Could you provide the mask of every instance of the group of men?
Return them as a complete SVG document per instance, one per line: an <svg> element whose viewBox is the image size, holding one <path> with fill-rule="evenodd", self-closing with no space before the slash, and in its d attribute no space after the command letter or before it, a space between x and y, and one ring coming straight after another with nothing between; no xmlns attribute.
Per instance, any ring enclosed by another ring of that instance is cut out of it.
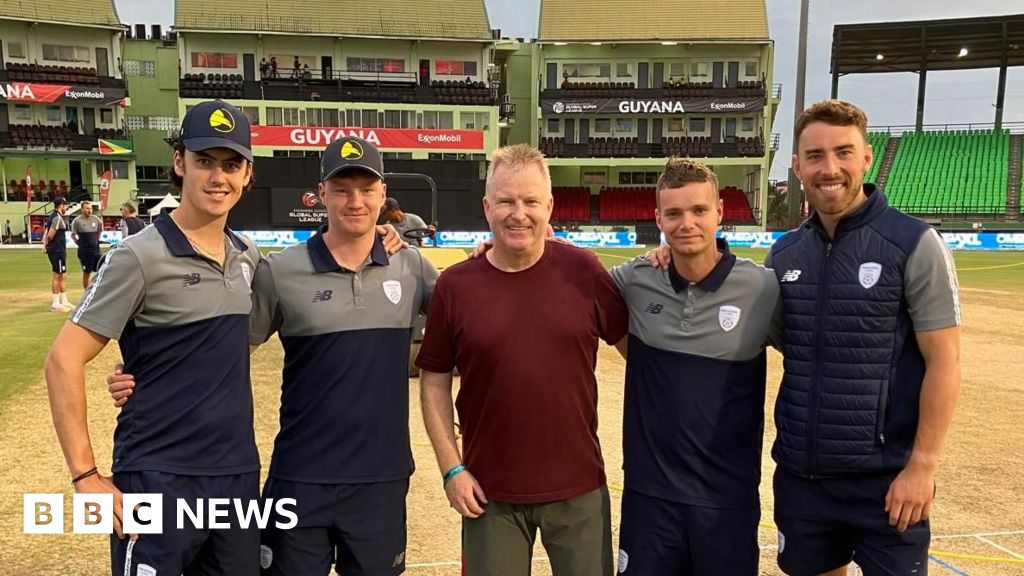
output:
<svg viewBox="0 0 1024 576"><path fill-rule="evenodd" d="M528 575L538 531L556 576L612 575L611 505L597 431L597 340L615 345L626 359L623 498L617 571L626 574L757 574L760 475L768 344L784 353L785 371L776 409L775 508L781 569L792 575L840 574L852 559L869 575L925 573L935 469L959 388L959 305L956 278L948 250L932 228L887 206L883 191L862 181L872 159L863 111L841 100L818 103L803 113L795 129L800 151L792 161L815 213L774 245L765 267L735 256L716 234L723 213L712 170L690 159L670 159L658 182L656 219L668 245L607 272L588 251L546 239L553 203L546 160L528 144L500 148L492 154L482 206L494 238L489 250L440 274L415 248L400 250L396 233L382 239L374 225L387 199L381 155L370 143L351 137L330 143L322 157L319 192L328 222L311 240L263 259L251 242L226 229L227 214L249 185L253 163L245 114L221 100L200 104L187 112L173 157L182 206L112 251L51 350L45 367L55 425L77 492L114 493L117 518L112 544L112 574L328 574L400 574L405 566L405 498L413 468L409 442L407 360L415 315L427 312L427 329L418 357L423 415L449 503L463 518L462 543L466 575ZM263 497L297 499L298 525L292 529L181 530L122 539L120 492L162 493L165 498L257 498L259 460L253 435L249 351L276 332L285 351L278 433ZM119 339L125 372L107 379L120 412L116 431L112 479L98 474L86 426L84 367L111 339ZM462 377L453 407L453 371Z"/></svg>
<svg viewBox="0 0 1024 576"><path fill-rule="evenodd" d="M91 201L82 201L79 205L80 215L74 218L69 226L65 218L69 203L62 197L56 197L53 201L53 209L47 217L43 237L43 251L50 261L52 274L51 283L51 312L69 312L73 307L68 299L66 291L67 257L67 246L66 233L70 232L73 240L77 246L77 256L83 270L82 283L83 289L87 289L93 273L97 272L101 261L100 236L103 229L103 222L101 217L93 213L93 207ZM136 215L136 209L132 203L126 201L121 208L122 219L119 226L123 238L139 231L145 226Z"/></svg>

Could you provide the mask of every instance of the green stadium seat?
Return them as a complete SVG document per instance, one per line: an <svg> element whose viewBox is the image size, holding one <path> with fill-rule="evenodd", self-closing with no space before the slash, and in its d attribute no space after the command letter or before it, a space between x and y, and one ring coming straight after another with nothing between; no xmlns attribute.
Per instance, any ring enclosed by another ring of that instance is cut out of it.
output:
<svg viewBox="0 0 1024 576"><path fill-rule="evenodd" d="M1006 187L1008 174L1009 134L1007 130L908 132L903 134L887 181L886 192L892 205L910 213L933 214L994 214L1004 212L1006 203ZM872 165L869 175L877 174L877 167Z"/></svg>

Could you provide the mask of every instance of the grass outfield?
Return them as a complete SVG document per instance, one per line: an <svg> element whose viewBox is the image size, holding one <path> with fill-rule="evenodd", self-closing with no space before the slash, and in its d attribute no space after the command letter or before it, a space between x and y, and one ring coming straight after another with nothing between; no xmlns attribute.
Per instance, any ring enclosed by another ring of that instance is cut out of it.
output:
<svg viewBox="0 0 1024 576"><path fill-rule="evenodd" d="M38 249L6 249L0 251L0 340L3 344L0 348L0 411L3 411L3 401L26 386L39 383L45 354L66 316L50 312L49 285L50 273L48 261ZM1024 252L954 252L955 259L961 284L965 288L1017 292L1024 290ZM610 267L643 253L645 249L626 249L609 248L594 250L604 264ZM74 251L69 251L68 291L71 301L76 303L82 294L80 269ZM759 262L763 260L766 250L736 249L737 254Z"/></svg>

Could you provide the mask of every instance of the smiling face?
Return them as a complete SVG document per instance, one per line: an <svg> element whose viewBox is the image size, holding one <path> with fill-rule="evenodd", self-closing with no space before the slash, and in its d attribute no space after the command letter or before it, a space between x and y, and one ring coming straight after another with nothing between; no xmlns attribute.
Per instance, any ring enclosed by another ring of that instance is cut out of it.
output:
<svg viewBox="0 0 1024 576"><path fill-rule="evenodd" d="M808 124L800 135L797 154L793 158L793 169L802 183L809 203L823 216L837 220L855 210L865 199L863 188L864 177L873 160L873 153L858 126L838 126L819 121Z"/></svg>
<svg viewBox="0 0 1024 576"><path fill-rule="evenodd" d="M712 182L690 182L676 188L664 188L658 191L658 201L659 207L656 211L656 221L673 253L684 258L706 254L713 255L717 250L715 236L723 215L722 203Z"/></svg>
<svg viewBox="0 0 1024 576"><path fill-rule="evenodd" d="M328 213L328 228L347 238L357 238L373 233L386 195L386 186L380 178L367 171L350 169L337 174L320 184L319 189L320 198Z"/></svg>
<svg viewBox="0 0 1024 576"><path fill-rule="evenodd" d="M176 174L182 178L181 197L182 204L188 204L191 209L209 218L225 218L230 210L239 200L252 175L252 165L238 153L226 148L215 148L197 152L186 150L174 152L174 167Z"/></svg>
<svg viewBox="0 0 1024 576"><path fill-rule="evenodd" d="M530 254L543 251L543 245L553 207L553 200L550 182L545 176L540 167L534 164L527 164L516 168L501 166L494 169L487 182L486 193L483 201L484 213L494 237L495 247L515 254Z"/></svg>

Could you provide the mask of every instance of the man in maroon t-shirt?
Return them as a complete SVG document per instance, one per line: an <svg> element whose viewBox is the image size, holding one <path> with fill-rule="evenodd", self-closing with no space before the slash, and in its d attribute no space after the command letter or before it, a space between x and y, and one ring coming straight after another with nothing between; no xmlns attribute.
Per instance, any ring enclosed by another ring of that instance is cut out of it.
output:
<svg viewBox="0 0 1024 576"><path fill-rule="evenodd" d="M463 517L464 570L472 576L524 576L529 574L534 540L539 529L555 576L611 576L612 570L610 507L597 431L597 387L594 373L599 338L614 345L628 334L628 312L613 280L593 254L579 248L544 240L553 204L547 165L539 151L525 144L497 149L492 156L483 203L495 246L484 256L448 268L436 283L417 365L421 368L421 399L426 427L437 457L449 502ZM456 403L464 439L464 454L460 454L453 430L452 371L458 367L462 379Z"/></svg>

